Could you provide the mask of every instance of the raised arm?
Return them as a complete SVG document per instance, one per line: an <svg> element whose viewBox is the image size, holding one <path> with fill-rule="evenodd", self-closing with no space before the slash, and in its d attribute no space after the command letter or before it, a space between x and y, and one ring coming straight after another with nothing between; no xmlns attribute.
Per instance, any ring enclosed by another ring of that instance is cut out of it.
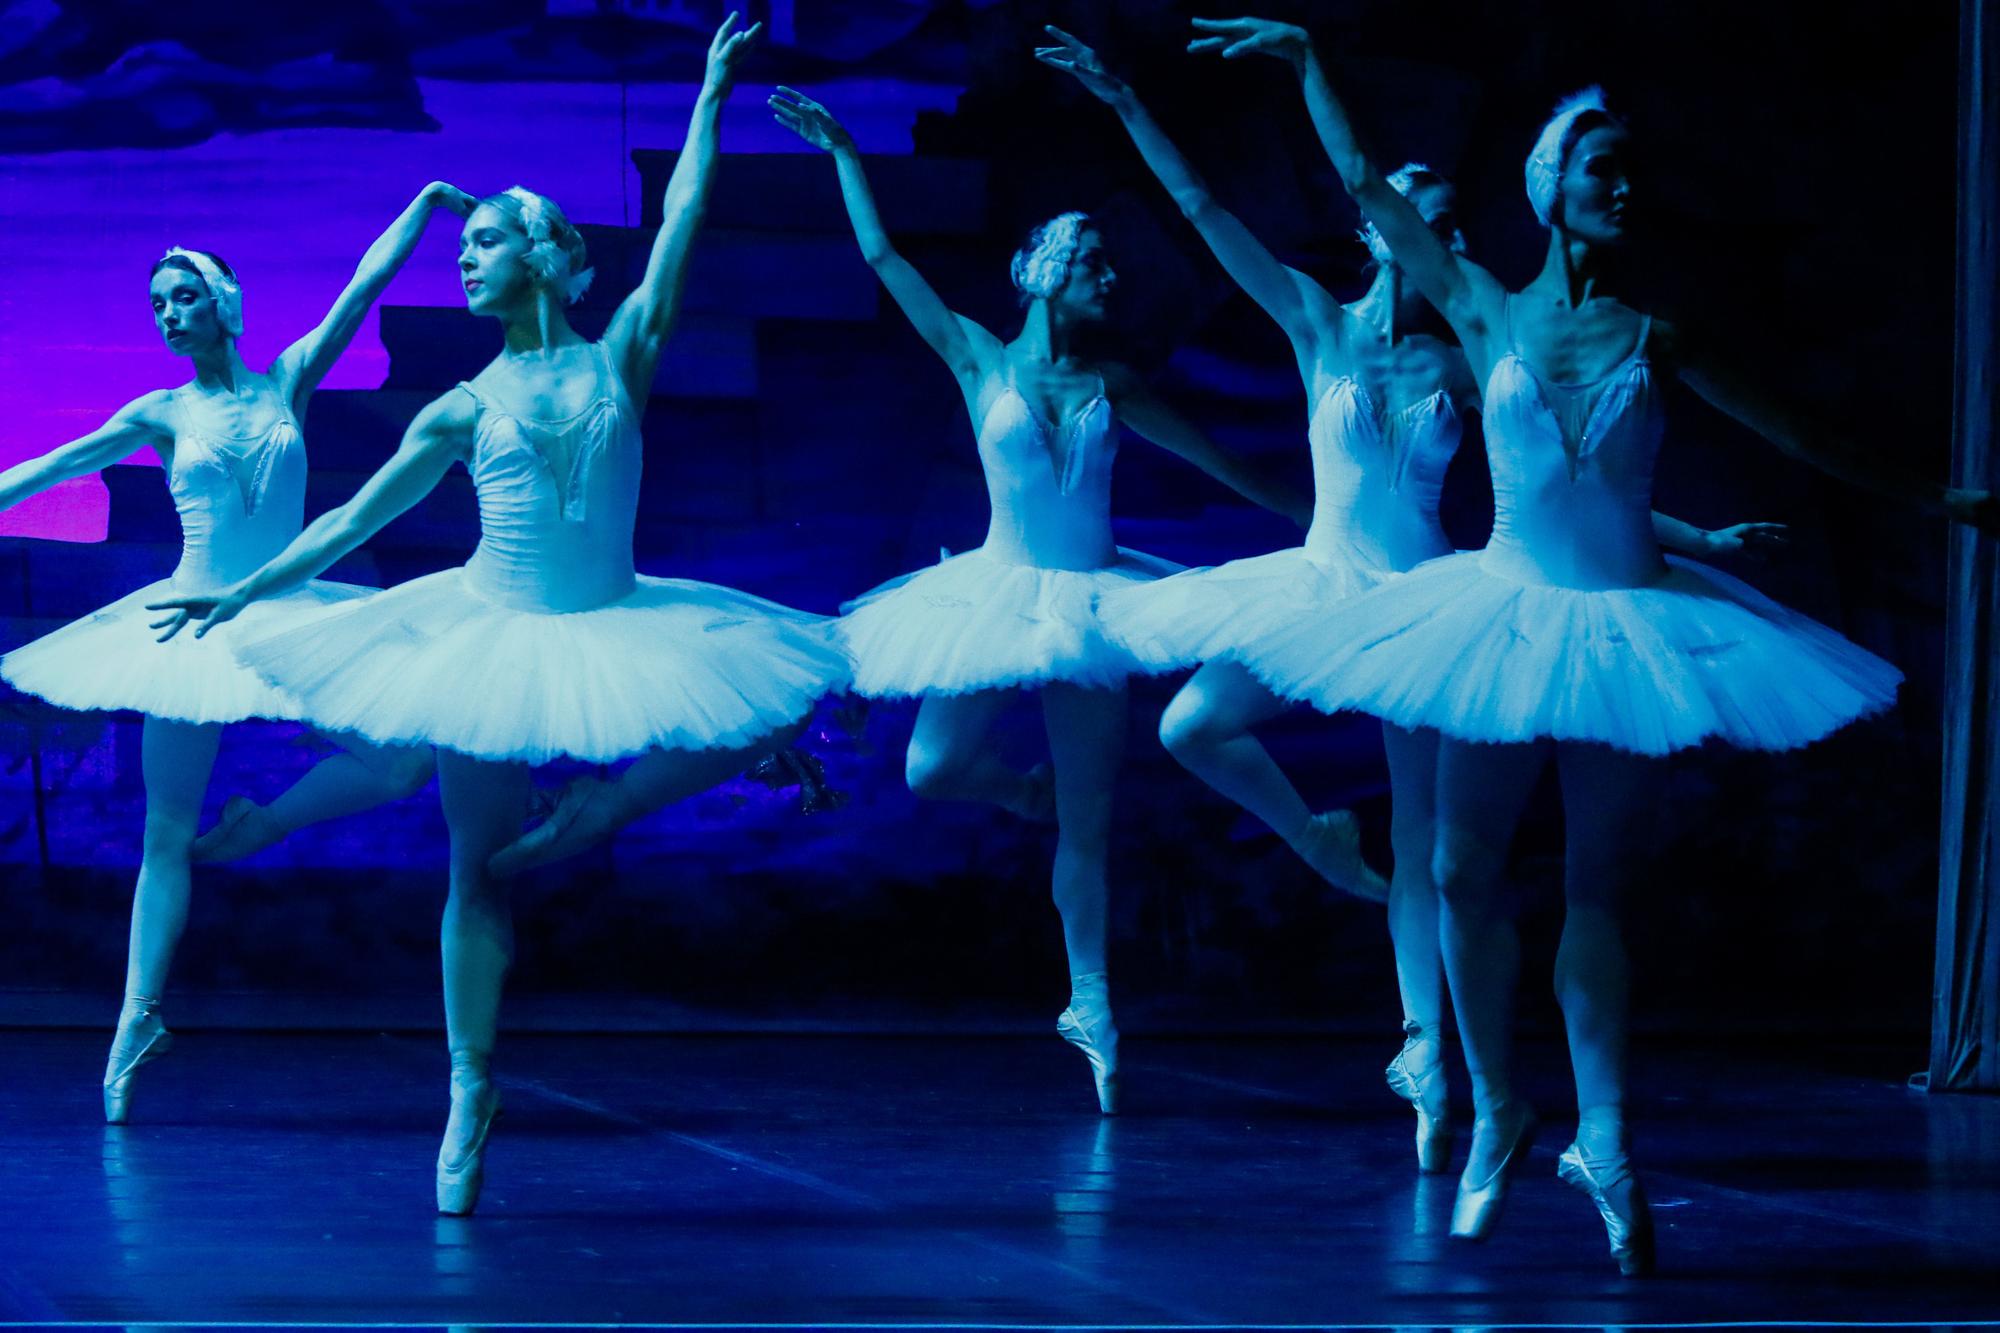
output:
<svg viewBox="0 0 2000 1333"><path fill-rule="evenodd" d="M1113 403L1119 418L1144 438L1178 456L1257 505L1290 518L1303 529L1311 524L1313 506L1309 494L1276 478L1221 447L1158 396L1136 373L1123 366L1105 367L1106 393Z"/></svg>
<svg viewBox="0 0 2000 1333"><path fill-rule="evenodd" d="M1418 210L1390 185L1360 143L1308 35L1298 26L1251 18L1227 20L1193 19L1195 28L1208 35L1190 42L1190 52L1214 52L1229 60L1259 53L1286 60L1299 75L1308 110L1323 146L1345 188L1388 245L1402 269L1465 341L1482 340L1487 329L1495 324L1505 289L1486 270L1457 254L1426 224Z"/></svg>
<svg viewBox="0 0 2000 1333"><path fill-rule="evenodd" d="M312 578L365 541L431 491L468 444L474 424L474 406L467 394L454 390L421 410L405 433L397 451L362 486L349 501L314 520L285 549L252 574L228 588L151 603L147 608L171 613L153 624L162 642L173 637L191 619L203 620L196 637L237 615L250 602L282 591Z"/></svg>
<svg viewBox="0 0 2000 1333"><path fill-rule="evenodd" d="M430 182L363 254L354 274L320 324L285 350L273 366L273 376L289 387L294 411L302 414L307 399L352 340L370 308L412 253L436 207L443 207L460 217L467 217L477 202L469 195L443 182Z"/></svg>
<svg viewBox="0 0 2000 1333"><path fill-rule="evenodd" d="M173 428L168 418L169 392L153 391L125 405L95 431L0 473L0 511L62 482L100 470L142 448L163 446L173 438Z"/></svg>
<svg viewBox="0 0 2000 1333"><path fill-rule="evenodd" d="M693 244L703 221L719 158L719 117L739 69L763 27L761 21L736 33L737 14L732 10L717 28L708 51L704 81L691 115L686 141L665 188L661 221L641 284L620 304L603 338L635 403L644 406L662 350L678 313Z"/></svg>
<svg viewBox="0 0 2000 1333"><path fill-rule="evenodd" d="M1708 402L1768 440L1783 453L1864 490L1976 527L1990 534L2000 533L2000 505L1990 491L1952 488L1926 478L1836 430L1813 421L1769 393L1710 344L1674 326L1654 322L1664 352L1683 382Z"/></svg>
<svg viewBox="0 0 2000 1333"><path fill-rule="evenodd" d="M1085 88L1115 111L1148 166L1233 280L1281 326L1306 360L1313 345L1326 329L1314 316L1315 308L1333 305L1332 298L1310 278L1281 263L1232 212L1220 205L1204 180L1188 162L1129 86L1105 69L1094 51L1075 37L1052 25L1045 29L1059 45L1036 48L1037 60L1074 76Z"/></svg>
<svg viewBox="0 0 2000 1333"><path fill-rule="evenodd" d="M977 380L982 370L975 325L952 312L922 275L895 249L881 223L860 156L850 135L825 107L791 88L779 87L769 103L777 120L810 144L830 153L835 160L844 203L863 255L917 331L966 386Z"/></svg>

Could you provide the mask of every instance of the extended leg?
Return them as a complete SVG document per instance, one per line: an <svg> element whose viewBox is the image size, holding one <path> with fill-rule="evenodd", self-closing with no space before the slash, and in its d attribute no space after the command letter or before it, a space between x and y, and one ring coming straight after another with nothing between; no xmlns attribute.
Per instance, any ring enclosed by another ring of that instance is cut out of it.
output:
<svg viewBox="0 0 2000 1333"><path fill-rule="evenodd" d="M528 770L522 765L488 763L445 751L439 755L440 794L450 838L450 887L440 935L447 1035L451 1064L452 1108L438 1160L437 1202L440 1212L467 1213L475 1206L482 1180L486 1134L500 1103L490 1072L504 978L513 958L513 924L505 881L489 873L486 862L516 832L528 792Z"/></svg>
<svg viewBox="0 0 2000 1333"><path fill-rule="evenodd" d="M193 859L199 862L228 862L256 853L308 825L365 811L413 795L429 782L435 770L435 758L429 746L382 746L336 732L327 736L343 750L322 760L266 807L240 795L229 798L216 825L194 842Z"/></svg>
<svg viewBox="0 0 2000 1333"><path fill-rule="evenodd" d="M129 1114L135 1073L140 1066L166 1052L172 1041L158 1012L171 965L186 924L191 894L189 853L222 731L219 725L196 725L149 717L142 726L141 755L146 807L141 863L131 915L124 1003L103 1079L106 1121L123 1124Z"/></svg>
<svg viewBox="0 0 2000 1333"><path fill-rule="evenodd" d="M1576 1082L1579 1117L1577 1140L1562 1158L1562 1177L1591 1197L1607 1227L1612 1255L1627 1275L1647 1273L1653 1264L1653 1232L1644 1194L1631 1170L1625 1111L1629 1010L1629 966L1622 925L1623 901L1635 865L1648 853L1658 763L1596 745L1561 746L1558 757L1567 824L1566 912L1555 977Z"/></svg>
<svg viewBox="0 0 2000 1333"><path fill-rule="evenodd" d="M1314 818L1295 788L1251 731L1289 707L1238 663L1212 662L1201 667L1167 705L1160 724L1160 741L1178 761L1206 783L1265 822L1317 871L1339 888L1376 902L1385 900L1389 886L1360 860L1357 827L1350 812L1338 811Z"/></svg>
<svg viewBox="0 0 2000 1333"><path fill-rule="evenodd" d="M1405 1044L1387 1071L1390 1086L1411 1103L1418 1116L1417 1145L1420 1169L1445 1171L1451 1150L1448 1094L1443 1061L1444 974L1440 942L1439 901L1431 865L1436 833L1437 734L1429 731L1410 731L1384 724L1384 738L1392 789L1392 841L1395 860L1388 901L1388 917L1404 1017Z"/></svg>
<svg viewBox="0 0 2000 1333"><path fill-rule="evenodd" d="M1043 703L1054 768L1058 839L1052 878L1053 897L1061 917L1071 975L1071 1002L1058 1022L1058 1031L1086 1054L1096 1079L1101 1111L1116 1111L1118 1086L1118 1035L1109 1000L1107 967L1108 855L1114 788L1122 757L1128 708L1125 690L1084 689L1060 684L1045 688Z"/></svg>
<svg viewBox="0 0 2000 1333"><path fill-rule="evenodd" d="M656 749L646 752L610 781L581 777L567 786L548 819L514 840L493 857L490 869L497 876L512 876L584 851L641 816L709 789L745 771L766 755L791 743L805 727L803 720L747 746L701 751Z"/></svg>
<svg viewBox="0 0 2000 1333"><path fill-rule="evenodd" d="M1513 1097L1511 1083L1512 1013L1519 961L1518 933L1502 893L1502 873L1518 820L1545 757L1541 748L1527 745L1481 745L1443 738L1438 751L1437 836L1431 871L1440 896L1440 935L1444 963L1471 1079L1475 1111L1474 1136L1454 1209L1453 1234L1482 1239L1497 1220L1511 1171L1525 1152L1533 1118Z"/></svg>

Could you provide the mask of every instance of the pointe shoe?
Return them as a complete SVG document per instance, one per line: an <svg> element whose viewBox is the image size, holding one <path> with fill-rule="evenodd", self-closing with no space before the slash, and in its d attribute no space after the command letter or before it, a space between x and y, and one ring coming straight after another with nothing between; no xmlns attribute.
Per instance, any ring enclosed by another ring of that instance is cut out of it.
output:
<svg viewBox="0 0 2000 1333"><path fill-rule="evenodd" d="M1470 1174L1472 1163L1468 1162L1467 1173L1461 1176L1452 1216L1451 1236L1476 1242L1486 1239L1497 1223L1503 1209L1511 1177L1526 1158L1538 1128L1532 1109L1520 1104L1515 1114L1507 1149L1490 1175L1479 1181L1473 1180Z"/></svg>
<svg viewBox="0 0 2000 1333"><path fill-rule="evenodd" d="M495 853L489 860L487 870L496 877L511 877L578 853L616 830L617 823L610 795L612 783L593 777L578 777L564 788L553 810L544 821Z"/></svg>
<svg viewBox="0 0 2000 1333"><path fill-rule="evenodd" d="M1606 1227L1611 1256L1625 1277L1649 1277L1655 1266L1655 1237L1650 1208L1638 1178L1631 1169L1629 1155L1622 1153L1607 1159L1588 1159L1574 1142L1559 1156L1558 1178L1585 1194L1593 1202Z"/></svg>
<svg viewBox="0 0 2000 1333"><path fill-rule="evenodd" d="M1073 1004L1058 1017L1057 1032L1062 1038L1079 1049L1088 1061L1094 1080L1101 1113L1114 1116L1118 1109L1119 1072L1117 1051L1119 1034L1108 1012L1081 1011Z"/></svg>
<svg viewBox="0 0 2000 1333"><path fill-rule="evenodd" d="M146 1009L130 1022L121 1021L112 1045L103 1082L103 1096L105 1119L108 1124L123 1124L127 1122L133 1096L136 1071L142 1066L168 1053L172 1049L173 1038L156 1010Z"/></svg>
<svg viewBox="0 0 2000 1333"><path fill-rule="evenodd" d="M190 860L199 863L214 863L234 861L253 854L280 841L284 835L263 807L241 795L227 798L217 823L193 842L190 848Z"/></svg>
<svg viewBox="0 0 2000 1333"><path fill-rule="evenodd" d="M1420 1172L1441 1173L1448 1170L1453 1133L1450 1120L1441 1044L1434 1038L1426 1038L1423 1027L1413 1022L1404 1023L1406 1042L1384 1072L1391 1091L1411 1105L1417 1117L1416 1150ZM1430 1064L1416 1065L1411 1059L1414 1049L1428 1043L1436 1053Z"/></svg>
<svg viewBox="0 0 2000 1333"><path fill-rule="evenodd" d="M1370 902L1386 903L1389 895L1389 883L1362 859L1358 820L1351 810L1326 811L1311 818L1297 850L1309 865L1333 886Z"/></svg>
<svg viewBox="0 0 2000 1333"><path fill-rule="evenodd" d="M501 1108L497 1088L490 1079L467 1085L454 1081L451 1088L452 1107L436 1167L436 1203L439 1214L462 1216L473 1213L483 1185L484 1156L491 1125ZM468 1144L455 1162L448 1161L447 1150L454 1141Z"/></svg>

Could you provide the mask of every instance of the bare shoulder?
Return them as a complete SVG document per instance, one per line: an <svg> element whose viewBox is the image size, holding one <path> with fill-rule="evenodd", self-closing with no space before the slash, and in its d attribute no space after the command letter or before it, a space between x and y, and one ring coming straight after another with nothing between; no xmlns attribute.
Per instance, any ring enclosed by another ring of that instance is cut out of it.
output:
<svg viewBox="0 0 2000 1333"><path fill-rule="evenodd" d="M1145 377L1128 364L1116 361L1102 361L1093 367L1103 382L1105 396L1115 402L1132 396L1150 393L1150 386Z"/></svg>
<svg viewBox="0 0 2000 1333"><path fill-rule="evenodd" d="M417 413L410 428L411 435L429 444L447 441L461 442L471 434L478 418L477 402L471 394L455 388L432 400ZM472 382L475 386L485 377L483 373Z"/></svg>
<svg viewBox="0 0 2000 1333"><path fill-rule="evenodd" d="M1644 351L1649 357L1671 364L1678 364L1700 354L1699 339L1691 334L1686 325L1672 319L1655 316L1651 322Z"/></svg>
<svg viewBox="0 0 2000 1333"><path fill-rule="evenodd" d="M174 414L175 390L157 389L143 394L124 405L113 417L113 424L146 433L158 442L169 442L177 432Z"/></svg>

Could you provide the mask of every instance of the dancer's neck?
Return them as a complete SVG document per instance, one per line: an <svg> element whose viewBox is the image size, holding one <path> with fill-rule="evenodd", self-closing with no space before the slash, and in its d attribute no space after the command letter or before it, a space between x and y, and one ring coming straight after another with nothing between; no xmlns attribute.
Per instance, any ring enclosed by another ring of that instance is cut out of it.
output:
<svg viewBox="0 0 2000 1333"><path fill-rule="evenodd" d="M222 338L212 347L193 354L194 383L202 392L233 395L238 392L249 372L237 349L236 341L232 338Z"/></svg>
<svg viewBox="0 0 2000 1333"><path fill-rule="evenodd" d="M1026 359L1054 364L1073 362L1076 358L1074 345L1076 330L1074 323L1058 316L1045 299L1035 299L1029 306L1021 332L1013 344L1015 351Z"/></svg>
<svg viewBox="0 0 2000 1333"><path fill-rule="evenodd" d="M563 310L548 300L538 300L532 304L500 315L503 330L505 355L516 358L535 358L585 341L570 325Z"/></svg>
<svg viewBox="0 0 2000 1333"><path fill-rule="evenodd" d="M1530 286L1557 296L1572 309L1580 308L1592 299L1615 296L1618 283L1617 265L1613 253L1577 238L1561 227L1552 227L1544 267Z"/></svg>

